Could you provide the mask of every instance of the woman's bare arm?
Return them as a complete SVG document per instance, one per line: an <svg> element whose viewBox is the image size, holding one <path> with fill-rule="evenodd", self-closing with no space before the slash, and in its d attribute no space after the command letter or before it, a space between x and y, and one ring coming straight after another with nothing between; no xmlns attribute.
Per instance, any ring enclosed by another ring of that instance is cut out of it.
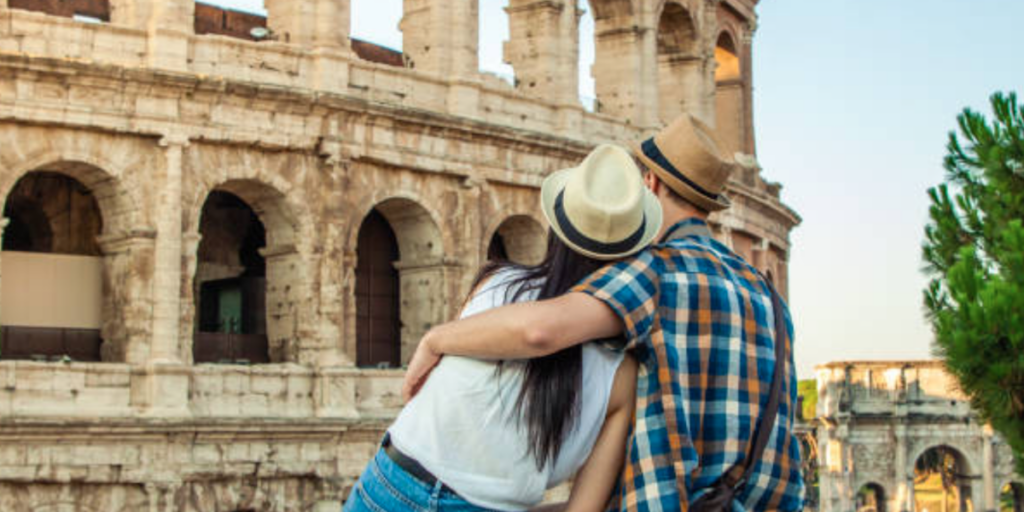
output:
<svg viewBox="0 0 1024 512"><path fill-rule="evenodd" d="M634 421L635 397L638 365L633 356L627 355L616 372L605 421L591 454L576 476L569 500L565 509L569 512L600 512L604 511L623 469L628 441L627 437Z"/></svg>

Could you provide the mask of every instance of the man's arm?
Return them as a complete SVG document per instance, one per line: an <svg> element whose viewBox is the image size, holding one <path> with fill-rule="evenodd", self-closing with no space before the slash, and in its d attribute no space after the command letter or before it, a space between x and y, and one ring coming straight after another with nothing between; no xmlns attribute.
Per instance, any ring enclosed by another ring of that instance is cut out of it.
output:
<svg viewBox="0 0 1024 512"><path fill-rule="evenodd" d="M421 340L407 370L403 390L406 400L410 399L418 390L443 354L467 356L483 359L519 359L545 356L571 346L591 340L609 338L620 334L623 329L622 321L605 303L585 293L570 293L552 299L536 302L518 303L490 310L465 319L440 325L430 330Z"/></svg>

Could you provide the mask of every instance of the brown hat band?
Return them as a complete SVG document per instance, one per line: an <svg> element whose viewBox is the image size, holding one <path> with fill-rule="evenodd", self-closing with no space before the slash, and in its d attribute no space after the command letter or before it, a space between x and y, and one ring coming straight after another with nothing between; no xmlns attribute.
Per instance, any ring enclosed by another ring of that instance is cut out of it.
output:
<svg viewBox="0 0 1024 512"><path fill-rule="evenodd" d="M565 213L563 200L564 190L558 194L553 207L556 220L565 238L585 250L600 254L618 254L634 249L643 237L646 230L646 216L644 216L638 229L625 239L617 242L607 243L596 240L585 235L577 230Z"/></svg>
<svg viewBox="0 0 1024 512"><path fill-rule="evenodd" d="M684 175L665 157L657 146L653 138L644 141L641 145L641 149L645 156L668 172L674 177L678 179L700 194L714 201L719 200L719 195L711 193Z"/></svg>

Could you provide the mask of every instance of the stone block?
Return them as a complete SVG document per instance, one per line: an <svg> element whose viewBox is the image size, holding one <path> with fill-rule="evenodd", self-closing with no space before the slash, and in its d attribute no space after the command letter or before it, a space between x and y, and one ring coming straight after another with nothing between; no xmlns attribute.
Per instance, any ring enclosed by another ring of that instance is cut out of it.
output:
<svg viewBox="0 0 1024 512"><path fill-rule="evenodd" d="M254 374L251 379L251 392L274 396L285 393L287 388L287 379L282 375L260 375Z"/></svg>
<svg viewBox="0 0 1024 512"><path fill-rule="evenodd" d="M126 368L99 368L95 367L89 369L85 376L85 386L94 388L99 387L128 388L130 384L130 371Z"/></svg>
<svg viewBox="0 0 1024 512"><path fill-rule="evenodd" d="M193 462L200 464L211 464L220 463L222 460L222 456L220 448L214 444L198 444L192 447Z"/></svg>

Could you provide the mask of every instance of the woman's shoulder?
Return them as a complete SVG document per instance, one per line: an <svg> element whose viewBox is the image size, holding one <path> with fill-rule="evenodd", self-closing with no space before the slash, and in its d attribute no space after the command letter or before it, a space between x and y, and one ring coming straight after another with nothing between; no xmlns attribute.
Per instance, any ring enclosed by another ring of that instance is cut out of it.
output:
<svg viewBox="0 0 1024 512"><path fill-rule="evenodd" d="M527 280L528 272L524 269L510 266L496 270L483 281L477 287L460 316L464 318L487 310L514 302L532 300L536 298L539 279Z"/></svg>

